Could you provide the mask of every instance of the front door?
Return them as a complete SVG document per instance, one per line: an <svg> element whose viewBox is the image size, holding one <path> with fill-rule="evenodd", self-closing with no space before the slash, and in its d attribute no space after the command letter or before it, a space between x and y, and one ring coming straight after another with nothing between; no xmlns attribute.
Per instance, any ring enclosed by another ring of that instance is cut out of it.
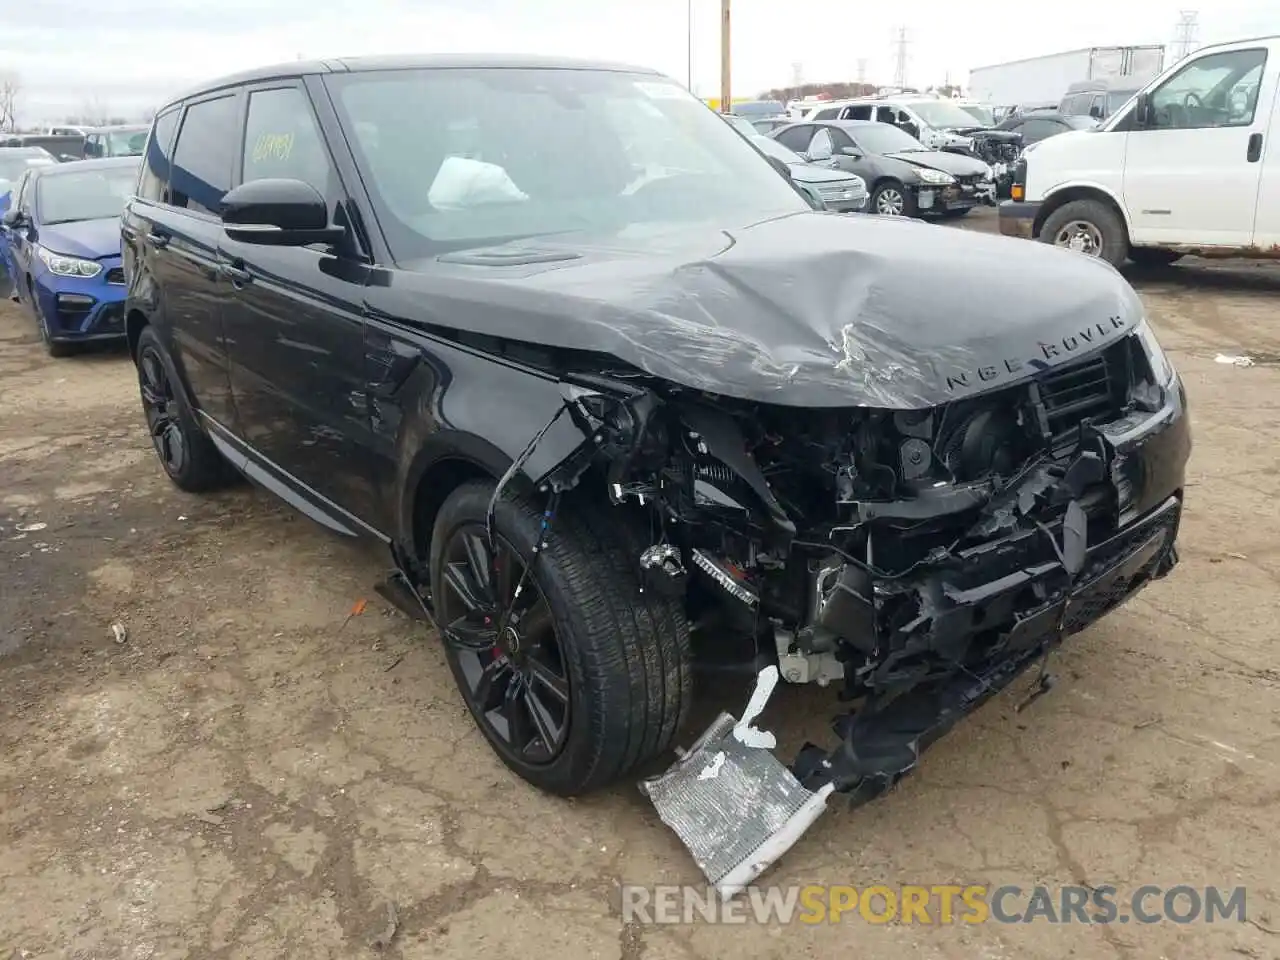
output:
<svg viewBox="0 0 1280 960"><path fill-rule="evenodd" d="M1131 239L1138 244L1187 244L1240 247L1251 243L1262 165L1252 158L1252 145L1265 131L1275 90L1275 69L1266 70L1267 52L1263 46L1209 54L1193 59L1151 92L1149 124L1140 128L1131 122L1136 105L1121 123L1128 129L1124 173L1124 201L1130 217ZM1255 93L1245 99L1232 92L1247 88Z"/></svg>
<svg viewBox="0 0 1280 960"><path fill-rule="evenodd" d="M223 234L217 250L221 273L233 289L224 319L229 349L232 388L246 439L256 452L303 487L303 496L319 496L369 526L379 527L379 504L373 488L373 469L367 454L372 438L366 390L363 297L368 268L352 256L317 247L285 247L237 242ZM240 182L274 178L304 180L330 199L332 212L343 194L304 87L290 82L248 90L243 146L238 162Z"/></svg>

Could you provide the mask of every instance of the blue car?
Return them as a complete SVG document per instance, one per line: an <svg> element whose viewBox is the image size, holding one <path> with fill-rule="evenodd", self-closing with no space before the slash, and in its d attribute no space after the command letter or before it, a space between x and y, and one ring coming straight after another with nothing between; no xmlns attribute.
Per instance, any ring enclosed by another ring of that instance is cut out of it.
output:
<svg viewBox="0 0 1280 960"><path fill-rule="evenodd" d="M72 162L28 169L14 188L11 205L2 218L16 299L30 310L46 348L52 356L66 355L85 342L125 337L124 314L125 280L121 262L120 213L135 188L139 161L136 157Z"/></svg>

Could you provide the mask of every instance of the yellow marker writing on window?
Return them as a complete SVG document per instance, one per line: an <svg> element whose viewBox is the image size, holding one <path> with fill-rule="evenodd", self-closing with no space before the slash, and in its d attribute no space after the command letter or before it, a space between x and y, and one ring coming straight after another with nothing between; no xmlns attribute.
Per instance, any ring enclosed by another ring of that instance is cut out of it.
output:
<svg viewBox="0 0 1280 960"><path fill-rule="evenodd" d="M252 153L252 162L258 163L268 160L276 160L281 161L289 159L294 145L294 134L290 133L278 134L264 133L256 139Z"/></svg>

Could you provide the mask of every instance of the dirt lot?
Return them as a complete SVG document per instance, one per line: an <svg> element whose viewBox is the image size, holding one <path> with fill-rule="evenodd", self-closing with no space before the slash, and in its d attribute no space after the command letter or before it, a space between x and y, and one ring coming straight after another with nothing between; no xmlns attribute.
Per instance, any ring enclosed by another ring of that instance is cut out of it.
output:
<svg viewBox="0 0 1280 960"><path fill-rule="evenodd" d="M394 901L399 925L386 956L667 958L888 956L1016 958L1280 957L1280 664L1275 624L1280 621L1280 368L1280 269L1191 265L1133 278L1190 389L1196 440L1178 571L1071 643L1057 662L1060 686L1020 715L1012 711L1029 678L960 725L890 797L856 811L828 813L769 877L778 883L935 884L1247 885L1249 924L873 926L855 917L838 926L633 926L620 922L618 884L699 883L694 865L632 784L574 804L539 795L507 773L472 728L435 642L370 592L386 561L372 549L336 539L247 485L207 500L180 494L163 477L143 432L131 364L118 352L50 362L24 315L0 304L0 957L108 958L370 957ZM764 719L788 748L821 731L836 704L827 692L789 689L775 699ZM1258 356L1249 369L1215 363L1218 352ZM344 623L355 602L367 596L368 609ZM112 623L127 627L127 641L115 642Z"/></svg>

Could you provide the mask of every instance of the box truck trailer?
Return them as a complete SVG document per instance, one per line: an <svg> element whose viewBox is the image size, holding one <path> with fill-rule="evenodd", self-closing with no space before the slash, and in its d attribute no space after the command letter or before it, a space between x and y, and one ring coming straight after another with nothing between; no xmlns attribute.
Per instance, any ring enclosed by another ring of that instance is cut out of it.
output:
<svg viewBox="0 0 1280 960"><path fill-rule="evenodd" d="M996 106L1056 106L1071 84L1089 80L1131 80L1135 90L1164 69L1164 45L1092 47L976 68L970 71L968 93L971 98Z"/></svg>

